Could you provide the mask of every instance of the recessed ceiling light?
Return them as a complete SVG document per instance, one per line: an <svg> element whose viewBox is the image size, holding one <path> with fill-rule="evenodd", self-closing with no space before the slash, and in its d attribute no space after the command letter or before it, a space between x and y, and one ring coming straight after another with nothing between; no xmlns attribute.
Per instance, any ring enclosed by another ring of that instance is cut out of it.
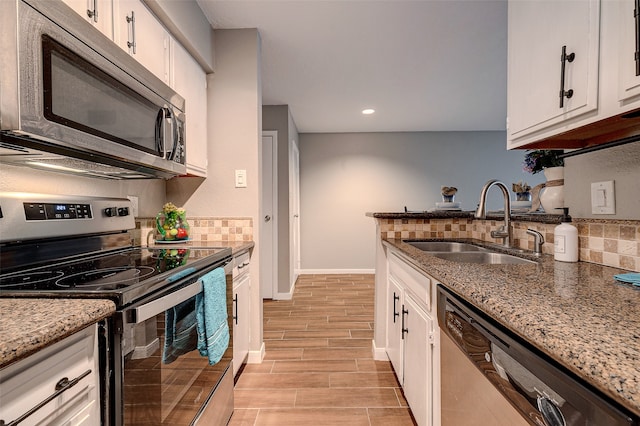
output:
<svg viewBox="0 0 640 426"><path fill-rule="evenodd" d="M362 110L362 114L367 115L373 114L376 111L373 109L370 108Z"/></svg>

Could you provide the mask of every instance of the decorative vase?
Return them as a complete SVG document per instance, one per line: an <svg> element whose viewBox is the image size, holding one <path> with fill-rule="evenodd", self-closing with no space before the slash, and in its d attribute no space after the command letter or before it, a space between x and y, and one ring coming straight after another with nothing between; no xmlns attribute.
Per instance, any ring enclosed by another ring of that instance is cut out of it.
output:
<svg viewBox="0 0 640 426"><path fill-rule="evenodd" d="M546 214L560 214L564 205L564 167L551 167L543 170L546 180L545 186L540 195L540 202Z"/></svg>
<svg viewBox="0 0 640 426"><path fill-rule="evenodd" d="M524 192L517 192L516 195L516 201L521 202L530 202L531 200L531 193L528 191Z"/></svg>
<svg viewBox="0 0 640 426"><path fill-rule="evenodd" d="M156 215L156 226L159 237L158 241L176 241L187 240L189 237L189 232L190 228L186 218L186 211L182 208L172 211L162 211Z"/></svg>

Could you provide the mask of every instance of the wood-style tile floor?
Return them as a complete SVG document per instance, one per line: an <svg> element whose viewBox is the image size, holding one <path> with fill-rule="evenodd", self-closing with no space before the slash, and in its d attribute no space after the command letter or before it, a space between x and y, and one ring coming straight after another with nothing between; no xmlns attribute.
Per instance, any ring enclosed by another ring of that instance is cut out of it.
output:
<svg viewBox="0 0 640 426"><path fill-rule="evenodd" d="M233 426L242 425L415 425L389 362L373 361L371 343L373 331L374 275L305 275L299 277L292 301L264 301L264 335L266 355L262 364L247 365L235 386L235 411L229 424Z"/></svg>

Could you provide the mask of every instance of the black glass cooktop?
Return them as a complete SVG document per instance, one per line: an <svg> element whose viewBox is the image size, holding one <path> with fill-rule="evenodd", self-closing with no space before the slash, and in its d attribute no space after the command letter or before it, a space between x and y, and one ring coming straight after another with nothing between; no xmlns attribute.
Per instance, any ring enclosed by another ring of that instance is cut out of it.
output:
<svg viewBox="0 0 640 426"><path fill-rule="evenodd" d="M227 248L211 248L205 249L185 248L147 249L135 247L117 251L58 262L54 262L23 270L17 270L0 275L0 296L31 297L77 297L110 298L120 305L125 304L156 289L176 282L231 256L231 250Z"/></svg>

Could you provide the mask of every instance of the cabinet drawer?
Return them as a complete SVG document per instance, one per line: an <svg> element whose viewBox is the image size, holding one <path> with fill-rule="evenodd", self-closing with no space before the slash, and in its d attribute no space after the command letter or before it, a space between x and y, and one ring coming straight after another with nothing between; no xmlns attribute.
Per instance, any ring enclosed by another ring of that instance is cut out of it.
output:
<svg viewBox="0 0 640 426"><path fill-rule="evenodd" d="M247 251L235 257L234 258L233 278L235 279L239 277L243 274L249 271L250 261L250 253Z"/></svg>
<svg viewBox="0 0 640 426"><path fill-rule="evenodd" d="M75 413L90 411L88 418L93 420L92 424L99 424L99 410L96 403L97 395L98 374L96 364L97 356L96 325L93 325L59 342L44 349L29 357L8 366L0 371L0 398L2 402L0 409L0 419L7 423L15 420L52 395L56 392L56 384L65 378L69 381L82 377L76 384L68 388L27 418L24 424L55 423L63 418L69 420L77 417Z"/></svg>
<svg viewBox="0 0 640 426"><path fill-rule="evenodd" d="M431 280L413 266L394 253L390 253L389 258L389 274L414 295L418 302L424 303L428 311L431 306Z"/></svg>

